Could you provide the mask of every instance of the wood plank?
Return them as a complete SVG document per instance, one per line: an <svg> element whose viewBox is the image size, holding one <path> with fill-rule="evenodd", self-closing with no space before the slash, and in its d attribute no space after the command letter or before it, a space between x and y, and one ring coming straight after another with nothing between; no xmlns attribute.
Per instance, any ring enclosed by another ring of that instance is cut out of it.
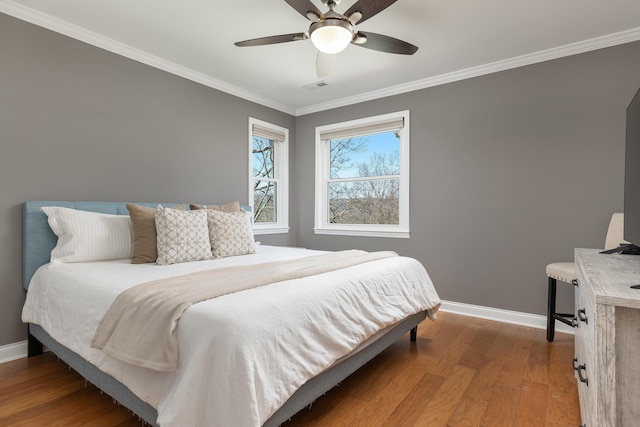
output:
<svg viewBox="0 0 640 427"><path fill-rule="evenodd" d="M402 401L394 410L385 421L379 425L386 427L408 426L415 425L419 417L421 412L418 408L424 408L428 402L432 400L441 387L444 382L445 378L441 376L436 375L426 372L417 384L409 393L405 395Z"/></svg>
<svg viewBox="0 0 640 427"><path fill-rule="evenodd" d="M519 389L515 389L496 383L493 389L493 392L488 404L487 409L483 415L481 421L482 427L509 427L513 426L516 420L517 410L519 403L521 392Z"/></svg>
<svg viewBox="0 0 640 427"><path fill-rule="evenodd" d="M467 389L465 396L481 401L489 401L494 391L494 387L504 364L504 358L499 358L495 359L485 357L477 370L474 380Z"/></svg>
<svg viewBox="0 0 640 427"><path fill-rule="evenodd" d="M448 422L446 427L479 427L482 416L486 411L488 405L488 401L476 399L465 395L460 401Z"/></svg>
<svg viewBox="0 0 640 427"><path fill-rule="evenodd" d="M546 424L547 397L548 393L548 386L545 384L538 383L525 380L521 389L521 393L517 412L514 423L514 427L522 427L541 426Z"/></svg>
<svg viewBox="0 0 640 427"><path fill-rule="evenodd" d="M471 382L476 372L475 370L460 365L456 365L451 373L446 379L434 397L429 403L415 423L414 426L446 427L459 402L462 398L466 389Z"/></svg>
<svg viewBox="0 0 640 427"><path fill-rule="evenodd" d="M438 334L437 338L442 344L446 343L446 347L439 353L436 361L430 360L426 363L426 369L430 372L439 375L449 375L455 368L460 360L470 349L476 337L481 330L475 326L465 327L461 325L457 328L452 328L444 329Z"/></svg>
<svg viewBox="0 0 640 427"><path fill-rule="evenodd" d="M576 427L576 419L579 425L581 424L579 410L579 402L577 410L566 402L578 402L578 391L574 374L573 369L568 370L566 365L572 361L574 356L573 337L568 334L556 334L553 344L549 344L549 374L546 418L548 426Z"/></svg>
<svg viewBox="0 0 640 427"><path fill-rule="evenodd" d="M511 345L506 354L504 363L498 379L498 383L510 388L519 389L522 387L526 370L522 368L528 366L533 339L532 338L533 329L518 326L510 331L511 339Z"/></svg>
<svg viewBox="0 0 640 427"><path fill-rule="evenodd" d="M484 362L487 353L493 344L493 343L496 338L497 334L494 330L482 328L478 333L466 352L460 359L458 363L461 365L474 369L479 369Z"/></svg>
<svg viewBox="0 0 640 427"><path fill-rule="evenodd" d="M549 384L550 361L551 353L548 347L552 346L555 344L549 343L537 336L535 336L532 342L531 350L529 356L528 367L524 375L524 379L530 381L542 384ZM546 330L538 330L538 334L546 334Z"/></svg>
<svg viewBox="0 0 640 427"><path fill-rule="evenodd" d="M428 388L434 387L426 373L424 367L419 363L407 363L400 360L392 360L384 367L385 375L378 377L386 380L382 383L374 384L368 383L369 386L377 389L377 393L370 393L367 402L366 411L358 418L362 425L382 425L402 402L405 397L410 395L411 391L415 389L417 385Z"/></svg>

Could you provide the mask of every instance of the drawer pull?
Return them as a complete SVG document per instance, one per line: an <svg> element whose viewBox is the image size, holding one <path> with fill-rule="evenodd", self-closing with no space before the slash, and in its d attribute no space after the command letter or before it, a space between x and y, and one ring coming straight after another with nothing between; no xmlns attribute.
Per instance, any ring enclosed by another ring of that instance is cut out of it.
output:
<svg viewBox="0 0 640 427"><path fill-rule="evenodd" d="M573 368L578 374L579 380L584 383L588 386L588 379L586 376L586 364L578 364L578 359L574 358L572 362ZM583 371L585 374L585 376L583 376Z"/></svg>
<svg viewBox="0 0 640 427"><path fill-rule="evenodd" d="M583 308L578 310L578 318L579 320L588 324L588 319L586 315L586 309Z"/></svg>
<svg viewBox="0 0 640 427"><path fill-rule="evenodd" d="M584 383L588 386L588 379L586 376L586 365L584 364L580 365L579 365L577 370L578 374L579 380ZM585 374L585 376L583 376L583 371Z"/></svg>
<svg viewBox="0 0 640 427"><path fill-rule="evenodd" d="M572 279L571 282L571 284L575 286L576 287L580 286L579 285L579 283L577 279Z"/></svg>

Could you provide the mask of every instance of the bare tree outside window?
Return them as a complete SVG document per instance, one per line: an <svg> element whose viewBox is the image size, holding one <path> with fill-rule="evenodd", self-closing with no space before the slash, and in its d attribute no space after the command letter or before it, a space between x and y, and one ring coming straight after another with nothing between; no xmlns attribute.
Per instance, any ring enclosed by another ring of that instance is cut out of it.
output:
<svg viewBox="0 0 640 427"><path fill-rule="evenodd" d="M253 222L252 226L254 234L276 234L289 232L288 216L289 212L289 150L288 129L253 117L249 117L248 160L248 196L253 215Z"/></svg>
<svg viewBox="0 0 640 427"><path fill-rule="evenodd" d="M252 139L252 168L253 184L254 206L254 221L257 223L272 223L276 222L276 214L277 182L275 182L274 164L275 146L275 141L254 135Z"/></svg>
<svg viewBox="0 0 640 427"><path fill-rule="evenodd" d="M386 238L410 238L410 197L409 190L410 168L410 110L405 110L324 125L316 127L315 195L314 234L381 237Z"/></svg>
<svg viewBox="0 0 640 427"><path fill-rule="evenodd" d="M328 182L329 222L339 224L399 224L400 162L400 138L398 132L389 131L365 136L331 140L329 153L330 157L330 177Z"/></svg>

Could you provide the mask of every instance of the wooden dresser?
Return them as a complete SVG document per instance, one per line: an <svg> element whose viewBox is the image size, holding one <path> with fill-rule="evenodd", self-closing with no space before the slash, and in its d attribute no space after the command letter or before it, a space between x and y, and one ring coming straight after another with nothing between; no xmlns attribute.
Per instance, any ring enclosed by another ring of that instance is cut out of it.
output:
<svg viewBox="0 0 640 427"><path fill-rule="evenodd" d="M575 294L575 306L577 321L575 340L575 358L573 362L578 384L582 422L585 427L640 427L640 289L631 289L629 285L640 284L640 255L600 254L594 249L575 249L578 285Z"/></svg>

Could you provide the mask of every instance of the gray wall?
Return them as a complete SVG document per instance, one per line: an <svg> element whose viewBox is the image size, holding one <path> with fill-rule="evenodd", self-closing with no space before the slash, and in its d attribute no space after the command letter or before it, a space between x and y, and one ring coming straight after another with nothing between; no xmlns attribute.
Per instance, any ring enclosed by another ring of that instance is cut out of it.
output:
<svg viewBox="0 0 640 427"><path fill-rule="evenodd" d="M243 203L248 203L248 117L252 116L290 129L291 139L295 138L294 117L221 92L88 45L10 17L0 13L0 195L0 345L26 340L26 330L19 318L25 295L21 285L21 203L32 199L130 201L223 202L239 199ZM263 243L294 245L294 231L286 235L259 236Z"/></svg>
<svg viewBox="0 0 640 427"><path fill-rule="evenodd" d="M334 250L355 247L371 250L391 249L420 260L427 268L441 297L446 300L544 315L546 308L546 263L573 260L573 247L603 247L610 214L623 208L625 109L640 85L640 43L629 44L574 56L297 118L296 130L297 244L309 248ZM390 239L327 236L313 234L314 178L313 174L315 126L406 109L411 112L411 239ZM559 288L560 306L572 308L572 288L568 286Z"/></svg>

